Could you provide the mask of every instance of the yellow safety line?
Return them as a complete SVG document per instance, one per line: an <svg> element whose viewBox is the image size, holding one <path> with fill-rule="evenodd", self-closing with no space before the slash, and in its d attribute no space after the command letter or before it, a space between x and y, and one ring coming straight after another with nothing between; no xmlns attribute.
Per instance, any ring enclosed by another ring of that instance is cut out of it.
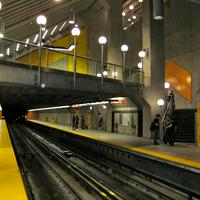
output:
<svg viewBox="0 0 200 200"><path fill-rule="evenodd" d="M149 150L139 147L132 147L128 145L113 143L114 142L109 142L106 140L96 137L88 135L86 135L82 133L75 131L63 128L52 126L54 125L43 123L44 122L40 122L33 120L29 120L31 121L35 123L36 123L61 130L67 132L68 132L85 137L92 139L97 140L104 142L113 144L114 145L128 149L132 151L133 151L145 154L162 159L174 162L180 164L192 167L199 168L200 168L200 162L193 161L189 159L182 158L170 155L165 153L161 153Z"/></svg>

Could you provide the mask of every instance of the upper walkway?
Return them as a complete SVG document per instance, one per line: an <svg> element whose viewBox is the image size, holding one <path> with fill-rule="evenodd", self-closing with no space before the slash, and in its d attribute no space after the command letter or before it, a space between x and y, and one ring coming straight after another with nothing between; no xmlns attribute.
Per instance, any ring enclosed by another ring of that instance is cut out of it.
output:
<svg viewBox="0 0 200 200"><path fill-rule="evenodd" d="M21 175L20 174L15 156L15 154L12 146L7 128L6 122L1 120L0 123L0 196L2 200L25 200L29 199L27 198Z"/></svg>
<svg viewBox="0 0 200 200"><path fill-rule="evenodd" d="M163 144L157 145L153 145L153 141L150 139L140 138L135 136L115 133L111 133L99 130L86 130L80 129L74 130L69 126L61 125L53 123L40 121L38 120L31 120L32 122L40 124L68 132L86 137L92 139L97 140L115 145L137 152L161 159L176 163L181 165L200 169L200 149L196 147L195 146L194 144L176 143L175 146L168 146Z"/></svg>

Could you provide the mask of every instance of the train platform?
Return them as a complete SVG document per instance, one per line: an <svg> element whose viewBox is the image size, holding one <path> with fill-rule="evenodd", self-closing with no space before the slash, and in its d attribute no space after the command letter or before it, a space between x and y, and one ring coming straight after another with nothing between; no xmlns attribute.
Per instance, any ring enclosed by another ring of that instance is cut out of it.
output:
<svg viewBox="0 0 200 200"><path fill-rule="evenodd" d="M153 145L153 139L140 138L133 135L128 135L116 133L107 132L100 130L92 130L82 129L72 130L72 127L53 123L36 120L30 120L30 121L57 129L75 134L90 138L95 140L99 140L105 142L125 148L134 151L151 156L169 161L174 162L181 165L190 167L200 169L200 149L195 146L195 144L177 143L173 146L165 145L161 143L158 145Z"/></svg>
<svg viewBox="0 0 200 200"><path fill-rule="evenodd" d="M7 128L6 122L4 120L0 120L0 193L1 199L6 200L26 200L28 199L26 194L21 175L19 170L14 151L12 146Z"/></svg>

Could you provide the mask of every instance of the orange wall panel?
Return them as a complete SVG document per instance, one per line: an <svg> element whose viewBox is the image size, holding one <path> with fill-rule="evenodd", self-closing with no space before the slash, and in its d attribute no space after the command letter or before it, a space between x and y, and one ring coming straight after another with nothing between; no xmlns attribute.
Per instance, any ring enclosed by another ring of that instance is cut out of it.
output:
<svg viewBox="0 0 200 200"><path fill-rule="evenodd" d="M37 112L28 112L27 117L27 119L32 120L37 120L39 116Z"/></svg>
<svg viewBox="0 0 200 200"><path fill-rule="evenodd" d="M169 82L172 87L180 94L186 99L191 102L192 100L192 74L188 71L173 61L171 60L170 60L166 62L165 69L165 82Z"/></svg>

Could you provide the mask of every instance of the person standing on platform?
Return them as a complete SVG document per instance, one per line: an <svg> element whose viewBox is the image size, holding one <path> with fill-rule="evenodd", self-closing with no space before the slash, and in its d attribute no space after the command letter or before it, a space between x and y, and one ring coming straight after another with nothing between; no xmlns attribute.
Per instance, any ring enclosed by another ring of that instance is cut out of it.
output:
<svg viewBox="0 0 200 200"><path fill-rule="evenodd" d="M101 114L102 113L98 113L98 127L101 131L103 124L103 118Z"/></svg>
<svg viewBox="0 0 200 200"><path fill-rule="evenodd" d="M157 141L159 134L159 128L160 124L159 126L160 115L158 114L157 113L153 121L151 126L151 130L154 131L154 145L158 145L159 143Z"/></svg>
<svg viewBox="0 0 200 200"><path fill-rule="evenodd" d="M75 121L75 129L78 129L79 123L79 118L78 114L76 114Z"/></svg>
<svg viewBox="0 0 200 200"><path fill-rule="evenodd" d="M74 113L72 116L72 129L75 130L75 124L76 118Z"/></svg>

